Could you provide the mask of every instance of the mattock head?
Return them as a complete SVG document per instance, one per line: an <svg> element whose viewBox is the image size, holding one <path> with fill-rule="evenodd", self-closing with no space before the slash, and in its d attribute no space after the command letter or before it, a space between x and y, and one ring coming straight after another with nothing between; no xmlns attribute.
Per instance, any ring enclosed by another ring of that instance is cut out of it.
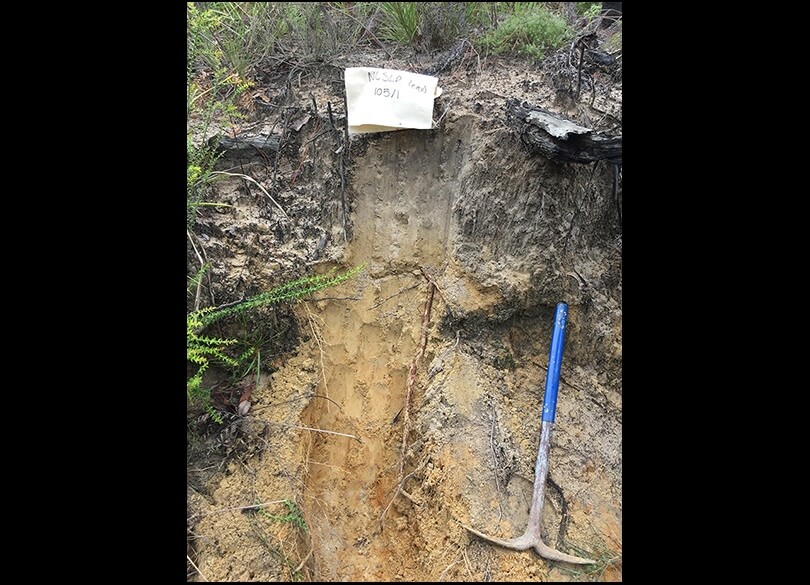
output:
<svg viewBox="0 0 810 585"><path fill-rule="evenodd" d="M535 477L528 526L524 534L516 539L504 540L488 536L468 526L463 526L470 532L489 542L509 549L522 551L532 548L543 558L576 564L598 564L595 561L566 554L551 548L543 543L540 535L542 523L545 485L548 472L548 463L551 440L551 433L555 416L560 371L568 307L566 303L558 303L556 307L549 359L548 373L544 398L540 441L535 469Z"/></svg>
<svg viewBox="0 0 810 585"><path fill-rule="evenodd" d="M530 530L529 530L520 537L510 540L506 540L490 536L480 532L468 526L461 524L464 528L473 534L491 543L513 550L521 551L533 549L543 558L554 561L567 562L573 564L598 564L593 560L569 555L556 550L544 544L540 538Z"/></svg>
<svg viewBox="0 0 810 585"><path fill-rule="evenodd" d="M556 550L544 544L541 540L537 540L534 545L534 550L542 557L549 560L559 561L574 564L597 564L597 561L566 554Z"/></svg>

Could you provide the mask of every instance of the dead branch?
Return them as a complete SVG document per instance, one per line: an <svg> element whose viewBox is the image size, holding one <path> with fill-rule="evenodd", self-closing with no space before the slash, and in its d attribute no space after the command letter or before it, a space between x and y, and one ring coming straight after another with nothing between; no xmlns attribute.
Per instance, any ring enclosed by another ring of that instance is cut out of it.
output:
<svg viewBox="0 0 810 585"><path fill-rule="evenodd" d="M517 132L531 154L539 154L559 163L589 163L602 160L622 165L622 135L612 136L598 133L591 129L580 126L540 107L532 106L526 102L521 103L514 98L507 101L507 122L511 128Z"/></svg>
<svg viewBox="0 0 810 585"><path fill-rule="evenodd" d="M192 515L187 520L188 522L197 518L217 513L221 513L231 511L243 511L251 509L256 509L275 504L283 503L287 500L276 500L272 501L269 501L254 505L240 506L213 510L208 512L204 512Z"/></svg>
<svg viewBox="0 0 810 585"><path fill-rule="evenodd" d="M341 133L340 129L336 126L332 110L331 104L328 100L327 105L328 116L335 139L335 144L336 148L335 152L338 156L338 169L340 181L340 187L341 205L344 242L348 242L347 227L347 206L345 192L345 166L344 157L346 150L344 140L347 132ZM348 128L348 108L346 111L345 128ZM346 103L346 99L344 94L344 106Z"/></svg>
<svg viewBox="0 0 810 585"><path fill-rule="evenodd" d="M210 141L210 145L215 146L216 152L225 157L234 158L244 156L250 156L257 152L265 156L271 151L277 153L281 145L278 137L270 135L257 135L259 136L235 137L219 137L217 141L216 136Z"/></svg>

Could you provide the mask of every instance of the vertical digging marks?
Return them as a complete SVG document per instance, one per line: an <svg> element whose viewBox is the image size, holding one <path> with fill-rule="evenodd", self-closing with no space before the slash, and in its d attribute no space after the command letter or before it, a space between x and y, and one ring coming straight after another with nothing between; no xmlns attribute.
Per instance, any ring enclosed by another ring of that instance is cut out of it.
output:
<svg viewBox="0 0 810 585"><path fill-rule="evenodd" d="M451 245L451 207L456 194L441 173L442 145L434 146L426 136L405 134L388 138L353 165L352 189L357 200L352 222L354 232L346 257L349 263L369 266L358 283L361 298L350 303L320 303L311 306L310 331L313 335L313 368L319 376L318 394L329 398L312 402L305 414L305 426L358 435L362 442L314 433L307 463L305 502L311 517L317 580L371 580L418 574L421 560L411 546L414 527L412 520L398 513L400 495L414 502L407 490L408 480L425 466L428 459L414 459L415 409L418 403L420 369L429 356L428 339L436 285L430 275L439 272Z"/></svg>
<svg viewBox="0 0 810 585"><path fill-rule="evenodd" d="M397 530L389 530L381 537L383 509L387 510L389 523L393 520L389 509L409 478L408 436L412 434L412 419L419 367L425 356L435 286L424 273L408 272L369 278L359 286L363 291L358 301L350 304L325 302L311 305L306 315L313 336L311 368L319 380L316 391L321 400L313 400L305 412L301 428L322 429L308 435L304 504L312 529L314 578L320 580L366 580L385 577L392 568L389 558L398 547L395 543L405 535ZM397 557L396 563L407 561Z"/></svg>

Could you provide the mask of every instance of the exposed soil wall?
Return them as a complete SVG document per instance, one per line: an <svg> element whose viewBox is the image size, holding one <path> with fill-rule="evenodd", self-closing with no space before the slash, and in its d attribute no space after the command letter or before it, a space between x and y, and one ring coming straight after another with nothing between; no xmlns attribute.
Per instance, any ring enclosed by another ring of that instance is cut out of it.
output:
<svg viewBox="0 0 810 585"><path fill-rule="evenodd" d="M254 391L251 415L234 423L255 447L225 461L220 469L190 470L189 515L194 515L192 547L201 572L213 580L461 580L620 580L622 476L621 232L612 165L562 165L528 154L502 120L503 92L552 105L552 94L538 95L531 84L499 70L490 76L468 69L466 75L447 81L435 116L448 109L435 130L408 130L353 138L341 162L338 135L312 139L326 128L327 117L307 109L307 93L320 105L329 100L339 121L343 112L339 94L315 92L334 86L340 71L328 69L290 101L289 119L311 116L299 130L286 130L288 143L277 161L247 160L252 176L275 187L271 192L287 217L263 194L232 177L219 184L217 197L238 207L208 212L200 221L203 244L218 276L211 292L220 300L265 290L287 275L364 264L361 275L308 301L258 315L295 340L287 352L276 357ZM520 535L526 528L540 429L540 417L554 308L561 301L570 305L545 507L543 542L556 548L605 562L592 574L541 559L533 552L513 552L479 541L461 523L505 539ZM429 282L436 284L428 322L425 355L418 361L409 410L404 413L409 369L420 346ZM218 510L285 499L295 502L307 527L281 520L286 504L268 504L265 514ZM402 437L407 423L404 482L398 494Z"/></svg>

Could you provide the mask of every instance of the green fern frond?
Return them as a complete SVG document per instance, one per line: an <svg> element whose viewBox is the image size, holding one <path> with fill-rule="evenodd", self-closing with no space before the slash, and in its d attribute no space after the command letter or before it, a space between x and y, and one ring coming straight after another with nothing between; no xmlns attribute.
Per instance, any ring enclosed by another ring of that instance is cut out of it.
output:
<svg viewBox="0 0 810 585"><path fill-rule="evenodd" d="M205 324L204 317L211 313L216 309L213 307L208 307L191 312L187 316L187 331L189 336L194 335L196 330L206 325Z"/></svg>
<svg viewBox="0 0 810 585"><path fill-rule="evenodd" d="M195 350L187 350L187 359L192 362L201 365L207 365L208 361L208 358Z"/></svg>
<svg viewBox="0 0 810 585"><path fill-rule="evenodd" d="M187 380L187 395L189 399L209 394L208 392L202 390L202 381L203 375L208 366L208 362L204 362L193 376Z"/></svg>
<svg viewBox="0 0 810 585"><path fill-rule="evenodd" d="M204 363L213 360L235 367L241 363L239 359L231 357L217 348L203 347L201 348L191 348L187 350L187 356L189 360L195 363Z"/></svg>
<svg viewBox="0 0 810 585"><path fill-rule="evenodd" d="M296 301L310 294L341 283L351 278L364 269L365 265L359 265L341 274L336 274L335 270L325 275L306 276L278 286L269 291L248 299L237 305L200 315L200 320L207 325L228 316L245 312L262 305L271 305L286 302Z"/></svg>
<svg viewBox="0 0 810 585"><path fill-rule="evenodd" d="M192 377L188 379L187 384L187 391L190 398L199 390L202 382L202 375L204 371L204 367L198 370Z"/></svg>
<svg viewBox="0 0 810 585"><path fill-rule="evenodd" d="M199 336L195 334L188 338L196 343L203 344L207 346L223 346L232 345L239 342L235 339L231 339L211 338L203 336Z"/></svg>
<svg viewBox="0 0 810 585"><path fill-rule="evenodd" d="M253 354L257 351L255 347L250 347L241 354L236 358L237 365L241 365L246 361L253 356Z"/></svg>
<svg viewBox="0 0 810 585"><path fill-rule="evenodd" d="M189 399L198 399L214 420L221 422L222 417L210 403L210 390L202 387L204 373L214 361L237 369L257 352L256 347L249 347L236 357L227 354L224 350L239 343L237 339L226 339L201 335L202 330L213 323L228 316L240 314L263 305L269 305L285 302L295 302L312 293L341 283L354 276L363 269L365 265L360 265L339 274L334 270L328 274L303 277L276 287L267 292L248 299L239 304L220 309L209 307L197 310L187 314L187 358L189 362L198 366L196 372L187 379L187 391Z"/></svg>

